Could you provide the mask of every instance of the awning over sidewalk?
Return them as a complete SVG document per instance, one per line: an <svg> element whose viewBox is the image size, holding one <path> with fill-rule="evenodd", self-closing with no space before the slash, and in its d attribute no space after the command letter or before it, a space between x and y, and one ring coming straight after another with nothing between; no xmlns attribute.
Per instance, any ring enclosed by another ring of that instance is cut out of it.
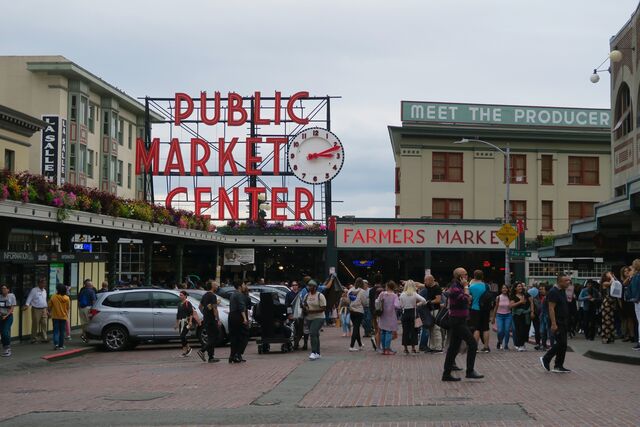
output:
<svg viewBox="0 0 640 427"><path fill-rule="evenodd" d="M543 247L538 250L538 254L541 259L558 258L570 258L601 257L607 262L626 264L631 262L633 258L640 256L640 178L636 178L627 183L627 195L618 197L596 205L594 209L595 217L574 222L570 227L570 232L557 237L553 246Z"/></svg>

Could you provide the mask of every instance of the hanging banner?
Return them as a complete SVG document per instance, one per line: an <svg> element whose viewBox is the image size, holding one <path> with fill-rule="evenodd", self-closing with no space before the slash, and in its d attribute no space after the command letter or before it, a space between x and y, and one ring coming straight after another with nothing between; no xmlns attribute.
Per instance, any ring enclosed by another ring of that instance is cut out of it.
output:
<svg viewBox="0 0 640 427"><path fill-rule="evenodd" d="M66 162L67 140L67 119L61 119L60 136L60 174L59 181L61 185L65 185L66 169Z"/></svg>
<svg viewBox="0 0 640 427"><path fill-rule="evenodd" d="M42 130L42 154L41 161L42 175L49 181L55 184L58 184L58 170L57 166L59 137L59 116L42 116L42 120L48 124Z"/></svg>

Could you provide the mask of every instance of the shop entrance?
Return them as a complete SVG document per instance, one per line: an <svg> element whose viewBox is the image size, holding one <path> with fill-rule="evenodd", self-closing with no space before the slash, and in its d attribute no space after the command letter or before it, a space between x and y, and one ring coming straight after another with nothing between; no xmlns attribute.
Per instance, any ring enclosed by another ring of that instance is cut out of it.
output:
<svg viewBox="0 0 640 427"><path fill-rule="evenodd" d="M504 252L498 251L460 251L442 250L438 251L408 250L399 251L385 250L350 250L338 252L338 260L340 277L347 278L347 283L357 277L371 279L376 272L382 274L384 280L392 280L396 281L410 279L422 282L426 269L430 269L431 273L440 284L446 284L451 280L453 270L457 267L463 267L468 270L470 274L475 270L483 270L486 280L504 283Z"/></svg>

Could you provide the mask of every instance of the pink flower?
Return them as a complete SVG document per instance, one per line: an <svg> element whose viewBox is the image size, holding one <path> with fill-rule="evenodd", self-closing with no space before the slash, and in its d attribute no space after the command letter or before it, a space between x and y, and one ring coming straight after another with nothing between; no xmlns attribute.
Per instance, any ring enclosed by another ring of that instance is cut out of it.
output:
<svg viewBox="0 0 640 427"><path fill-rule="evenodd" d="M7 199L9 195L9 191L7 186L3 184L1 187L0 196L0 200L5 200Z"/></svg>
<svg viewBox="0 0 640 427"><path fill-rule="evenodd" d="M23 189L22 194L21 193L23 203L28 203L29 201L29 193L27 189Z"/></svg>

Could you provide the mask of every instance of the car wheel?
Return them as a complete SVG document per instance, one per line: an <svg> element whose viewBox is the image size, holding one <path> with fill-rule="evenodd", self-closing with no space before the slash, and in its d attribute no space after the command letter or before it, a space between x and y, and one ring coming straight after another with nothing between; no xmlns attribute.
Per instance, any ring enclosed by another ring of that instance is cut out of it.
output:
<svg viewBox="0 0 640 427"><path fill-rule="evenodd" d="M128 332L124 326L118 325L111 325L104 330L103 335L103 344L105 348L109 351L121 351L126 349L129 344L129 339Z"/></svg>

